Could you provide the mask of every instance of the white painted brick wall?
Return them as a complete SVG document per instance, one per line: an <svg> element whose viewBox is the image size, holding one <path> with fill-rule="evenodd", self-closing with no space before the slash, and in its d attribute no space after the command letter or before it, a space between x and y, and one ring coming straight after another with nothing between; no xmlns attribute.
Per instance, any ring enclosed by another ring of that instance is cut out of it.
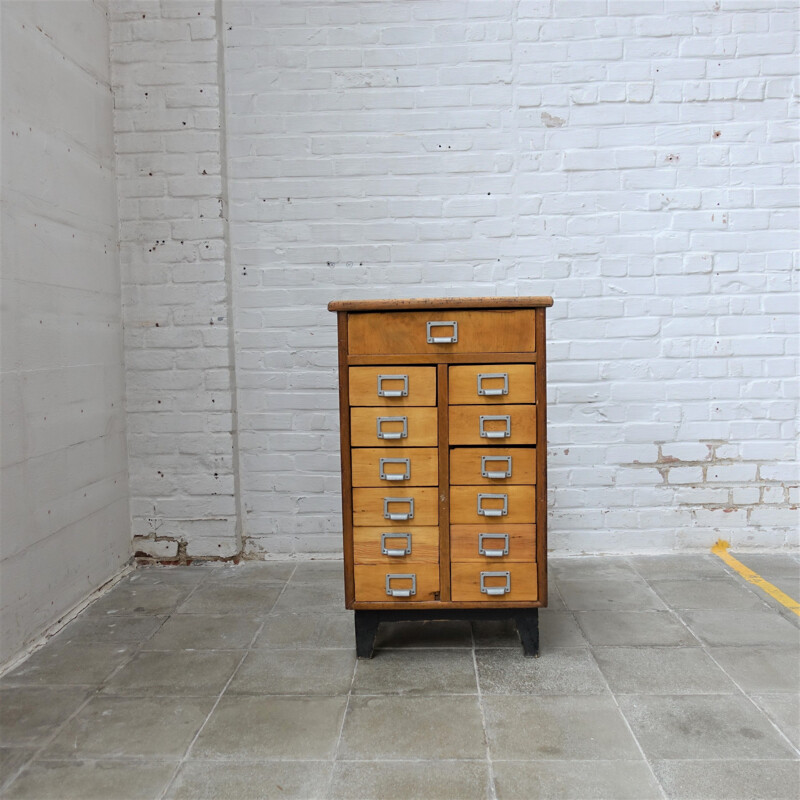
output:
<svg viewBox="0 0 800 800"><path fill-rule="evenodd" d="M0 373L0 666L11 658L123 568L130 556L120 285L116 250L117 236L107 6L106 2L1 3L2 31L2 280L0 286L2 365Z"/></svg>
<svg viewBox="0 0 800 800"><path fill-rule="evenodd" d="M229 557L242 550L237 530L232 367L229 324L229 281L226 264L226 226L223 214L219 79L219 39L215 0L116 0L112 4L111 37L120 218L120 250L124 308L129 454L134 550L158 557Z"/></svg>
<svg viewBox="0 0 800 800"><path fill-rule="evenodd" d="M551 546L559 552L638 551L708 547L720 535L740 546L774 548L797 544L797 279L798 186L796 109L797 11L795 0L535 0L330 2L225 0L222 19L192 32L191 23L213 20L213 2L125 3L119 6L114 38L129 383L135 517L143 521L154 502L163 518L200 503L202 514L231 518L237 454L245 550L261 557L336 555L340 546L335 320L324 308L334 298L552 293L556 302L549 315ZM226 320L228 287L235 310L235 371L240 447L231 437L231 360L221 335L207 351L200 308ZM230 227L193 228L201 208L218 208L221 174L230 194ZM220 91L220 66L226 87L225 138L218 136L218 106L199 105L197 88ZM224 411L209 411L202 392L210 375ZM226 482L218 497L207 494L211 464ZM212 243L211 272L197 272L204 241ZM223 265L227 244L233 285L226 287ZM217 63L216 31L223 32L223 65Z"/></svg>

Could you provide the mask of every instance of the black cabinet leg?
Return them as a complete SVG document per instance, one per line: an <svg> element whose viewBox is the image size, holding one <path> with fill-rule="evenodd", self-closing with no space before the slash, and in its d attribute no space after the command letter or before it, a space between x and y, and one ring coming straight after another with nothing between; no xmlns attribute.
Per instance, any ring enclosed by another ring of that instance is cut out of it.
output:
<svg viewBox="0 0 800 800"><path fill-rule="evenodd" d="M357 656L360 658L373 658L374 642L377 631L379 620L379 613L376 611L355 610L355 628Z"/></svg>
<svg viewBox="0 0 800 800"><path fill-rule="evenodd" d="M524 656L529 657L539 657L539 639L538 616L538 609L534 608L523 612L518 612L515 616L516 625L522 644Z"/></svg>

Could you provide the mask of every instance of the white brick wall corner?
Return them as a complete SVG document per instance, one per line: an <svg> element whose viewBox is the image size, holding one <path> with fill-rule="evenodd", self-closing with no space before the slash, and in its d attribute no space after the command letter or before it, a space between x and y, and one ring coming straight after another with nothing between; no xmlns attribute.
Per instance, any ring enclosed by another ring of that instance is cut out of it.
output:
<svg viewBox="0 0 800 800"><path fill-rule="evenodd" d="M118 3L113 36L131 423L129 448L137 532L148 534L147 517L168 521L191 548L236 547L236 487L242 506L242 548L254 557L334 556L340 548L335 320L324 308L331 298L432 295L552 294L556 301L549 317L551 547L565 553L707 548L720 536L745 547L797 547L797 271L798 185L795 112L798 11L795 2L677 0L580 2L571 0L260 2L225 1L220 20L210 0L180 3ZM217 216L226 186L230 197L229 237ZM226 349L229 306L235 309L235 351ZM219 120L221 84L227 113Z"/></svg>

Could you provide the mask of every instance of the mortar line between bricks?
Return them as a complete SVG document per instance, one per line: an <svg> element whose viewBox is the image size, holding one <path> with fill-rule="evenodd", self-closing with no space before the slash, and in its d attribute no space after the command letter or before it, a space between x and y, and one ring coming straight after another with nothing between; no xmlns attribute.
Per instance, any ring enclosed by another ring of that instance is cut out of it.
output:
<svg viewBox="0 0 800 800"><path fill-rule="evenodd" d="M253 652L253 647L266 624L267 612L252 637L248 645L244 650L241 658L223 687L201 725L195 733L167 783L159 796L158 800L164 800L167 793L172 787L181 769L186 762L197 740L208 723L228 688L238 673L249 654ZM284 584L270 611L279 600L288 585L296 570L297 564Z"/></svg>
<svg viewBox="0 0 800 800"><path fill-rule="evenodd" d="M739 692L768 722L795 754L796 757L800 757L800 751L773 721L770 717L753 699L714 656L709 647L700 636L696 635L687 622L660 596L655 588L647 582L653 592L654 591L691 635L698 640L700 647L705 654L723 673L733 684ZM630 564L639 575L634 564ZM689 697L698 695L685 695Z"/></svg>
<svg viewBox="0 0 800 800"><path fill-rule="evenodd" d="M497 800L495 779L485 712L477 662L475 642L474 626L470 622L470 629L472 645L471 652L474 673L476 684L477 698L485 746L485 761L487 765L488 778L487 789L488 800Z"/></svg>
<svg viewBox="0 0 800 800"><path fill-rule="evenodd" d="M144 645L159 632L174 613L174 609L168 614L164 615L160 625L134 647L129 656L123 660L101 680L96 683L85 699L54 731L38 748L34 748L30 757L22 763L9 779L0 783L0 792L7 790L17 779L53 742L74 718L85 709L88 704L101 695L102 690L109 681L124 668L128 666L139 653L143 651ZM126 580L130 583L130 576L137 574L135 569L114 585L110 591L98 598L95 602L108 596ZM206 578L204 577L193 587L181 603L186 602ZM92 605L86 607L75 619L80 618ZM154 613L153 617L160 616ZM124 646L125 642L119 645Z"/></svg>

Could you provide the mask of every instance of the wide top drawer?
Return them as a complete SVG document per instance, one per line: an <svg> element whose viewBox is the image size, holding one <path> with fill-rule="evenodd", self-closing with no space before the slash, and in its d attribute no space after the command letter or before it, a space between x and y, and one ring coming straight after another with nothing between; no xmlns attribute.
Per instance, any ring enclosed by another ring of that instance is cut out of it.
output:
<svg viewBox="0 0 800 800"><path fill-rule="evenodd" d="M534 309L444 310L435 309L429 311L352 313L348 315L348 351L353 355L481 353L504 353L535 352Z"/></svg>

